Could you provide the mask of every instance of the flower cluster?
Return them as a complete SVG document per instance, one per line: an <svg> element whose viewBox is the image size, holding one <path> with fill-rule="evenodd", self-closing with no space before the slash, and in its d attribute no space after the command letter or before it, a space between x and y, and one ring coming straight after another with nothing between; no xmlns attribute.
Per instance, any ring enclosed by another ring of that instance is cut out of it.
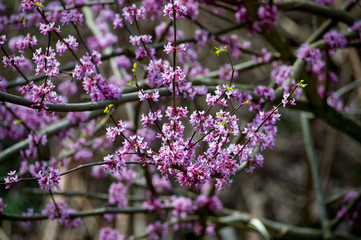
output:
<svg viewBox="0 0 361 240"><path fill-rule="evenodd" d="M8 66L15 70L16 69L15 66L19 68L20 66L21 68L21 64L25 62L25 57L23 55L19 56L17 56L14 54L12 54L12 55L8 57L6 56L3 57L3 61L5 69Z"/></svg>
<svg viewBox="0 0 361 240"><path fill-rule="evenodd" d="M360 21L356 21L351 27L349 27L348 31L360 32L359 33L360 38L359 36L360 40L361 38L361 19Z"/></svg>
<svg viewBox="0 0 361 240"><path fill-rule="evenodd" d="M77 50L78 45L79 45L74 36L69 35L68 38L64 38L64 42L60 41L60 40L58 41L56 46L56 50L59 54L60 56L64 55L64 54L68 48L75 50Z"/></svg>
<svg viewBox="0 0 361 240"><path fill-rule="evenodd" d="M275 26L278 20L279 16L277 8L275 5L268 5L264 6L260 6L258 9L257 13L259 20L260 18L260 23L261 27L272 28Z"/></svg>
<svg viewBox="0 0 361 240"><path fill-rule="evenodd" d="M55 203L48 202L46 206L42 211L42 214L44 214L48 215L51 220L57 219L59 221L60 225L65 226L71 229L79 228L82 224L82 222L81 218L71 218L69 214L78 212L74 209L69 208L67 204L63 201L60 201Z"/></svg>
<svg viewBox="0 0 361 240"><path fill-rule="evenodd" d="M32 82L26 86L21 87L20 89L21 93L25 95L25 97L32 100L33 104L33 106L41 109L45 109L49 108L45 105L48 103L61 103L63 102L62 98L58 96L56 92L52 90L55 88L55 87L52 82L48 81L49 82L44 83L40 86L36 85Z"/></svg>
<svg viewBox="0 0 361 240"><path fill-rule="evenodd" d="M124 132L126 127L126 123L124 121L120 120L119 121L116 127L109 127L105 130L107 130L106 137L112 141L114 141L116 136L119 135L121 135L123 131Z"/></svg>
<svg viewBox="0 0 361 240"><path fill-rule="evenodd" d="M177 50L178 49L183 53L185 54L186 52L186 48L185 44L181 43L183 44L180 44L176 47L174 47L172 42L168 42L168 44L164 46L164 52L168 54L172 53L172 52Z"/></svg>
<svg viewBox="0 0 361 240"><path fill-rule="evenodd" d="M38 6L43 4L44 2L44 0L22 0L21 3L21 8L23 12L30 11L31 11Z"/></svg>
<svg viewBox="0 0 361 240"><path fill-rule="evenodd" d="M154 240L155 240L159 239L167 234L168 229L168 225L165 223L162 224L160 221L158 221L153 224L148 225L146 231L148 234L149 232L149 237Z"/></svg>
<svg viewBox="0 0 361 240"><path fill-rule="evenodd" d="M22 54L24 54L27 48L31 47L31 48L37 45L38 41L36 37L37 36L30 37L30 34L26 34L28 35L24 38L18 40L15 44L15 48ZM10 45L9 47L11 48Z"/></svg>
<svg viewBox="0 0 361 240"><path fill-rule="evenodd" d="M59 169L55 169L52 167L51 166L48 170L47 174L46 175L43 171L39 171L38 176L39 174L40 179L38 181L41 189L52 190L55 188L59 189L60 188L59 184L60 178L60 173Z"/></svg>
<svg viewBox="0 0 361 240"><path fill-rule="evenodd" d="M124 240L126 239L125 236L121 235L118 231L110 227L104 227L106 228L101 228L99 232L99 240Z"/></svg>
<svg viewBox="0 0 361 240"><path fill-rule="evenodd" d="M7 206L8 205L4 203L2 198L0 198L0 214L4 212L3 211Z"/></svg>
<svg viewBox="0 0 361 240"><path fill-rule="evenodd" d="M70 21L71 22L75 24L78 23L81 25L84 20L83 18L83 14L79 12L80 11L76 9L73 9L69 10L65 10L61 12L62 16L60 21L61 21L63 26L65 25L69 25Z"/></svg>
<svg viewBox="0 0 361 240"><path fill-rule="evenodd" d="M9 189L14 183L18 182L18 175L16 175L16 170L12 170L14 171L10 171L8 174L8 177L4 178L5 183L6 185L5 189Z"/></svg>
<svg viewBox="0 0 361 240"><path fill-rule="evenodd" d="M320 61L322 57L321 51L319 49L315 48L311 48L310 49L309 44L305 43L306 44L302 44L302 45L299 49L297 55L297 57L302 59L306 61L308 64L312 65Z"/></svg>
<svg viewBox="0 0 361 240"><path fill-rule="evenodd" d="M187 7L181 4L179 0L173 0L172 2L167 4L164 8L163 13L164 11L164 16L169 16L174 22L174 11L176 15L175 17L178 19L183 19L185 15L187 15L188 14L187 9Z"/></svg>
<svg viewBox="0 0 361 240"><path fill-rule="evenodd" d="M56 55L55 50L50 47L46 49L44 54L41 48L37 49L33 56L34 63L35 63L37 67L36 70L36 75L38 75L42 72L44 71L45 75L50 79L53 77L58 77L59 73L59 68L60 64L58 60L56 59Z"/></svg>
<svg viewBox="0 0 361 240"><path fill-rule="evenodd" d="M354 210L351 210L347 208L347 204L356 198L360 193L356 191L352 191L348 193L347 193L343 200L343 204L340 210L337 212L336 217L341 218L341 217L345 217L347 220L349 225L353 225L356 219L359 215L359 211L361 207L361 201L359 201L353 209Z"/></svg>
<svg viewBox="0 0 361 240"><path fill-rule="evenodd" d="M42 34L46 35L50 32L55 31L53 32L61 33L60 29L60 25L57 29L57 27L54 27L55 23L56 22L52 22L48 24L42 23L40 24L39 29Z"/></svg>
<svg viewBox="0 0 361 240"><path fill-rule="evenodd" d="M345 48L347 41L345 37L340 33L334 30L332 30L324 35L323 38L327 43L330 47L330 55L333 55L336 49L341 48Z"/></svg>
<svg viewBox="0 0 361 240"><path fill-rule="evenodd" d="M146 17L145 13L145 9L143 6L139 7L137 7L134 3L132 6L123 8L123 16L125 20L131 24L136 20L137 21L140 19L145 19Z"/></svg>
<svg viewBox="0 0 361 240"><path fill-rule="evenodd" d="M113 205L115 205L119 208L123 208L127 206L128 204L127 193L128 189L127 188L123 183L119 182L115 182L113 183L112 183L109 189L109 203Z"/></svg>

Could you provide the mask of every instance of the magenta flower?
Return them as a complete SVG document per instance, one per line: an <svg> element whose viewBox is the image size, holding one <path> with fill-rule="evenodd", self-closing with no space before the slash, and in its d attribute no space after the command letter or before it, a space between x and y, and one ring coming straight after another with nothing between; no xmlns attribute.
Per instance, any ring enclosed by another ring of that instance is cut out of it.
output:
<svg viewBox="0 0 361 240"><path fill-rule="evenodd" d="M54 203L48 202L46 206L42 211L42 214L44 214L48 215L51 220L57 219L59 221L60 225L65 226L71 229L79 228L82 224L82 220L79 218L70 218L69 215L71 213L76 213L77 211L68 207L67 203L63 201L58 201L60 202L56 202L56 206Z"/></svg>
<svg viewBox="0 0 361 240"><path fill-rule="evenodd" d="M174 22L173 9L174 7L176 15L175 17L179 19L183 19L185 15L188 15L187 8L187 7L181 4L179 0L174 0L173 3L168 3L164 8L163 13L164 11L164 16L169 16Z"/></svg>
<svg viewBox="0 0 361 240"><path fill-rule="evenodd" d="M106 228L101 228L99 232L99 240L125 240L125 237L122 235L116 230L110 227L104 227Z"/></svg>
<svg viewBox="0 0 361 240"><path fill-rule="evenodd" d="M324 39L330 47L330 54L333 55L335 51L339 48L341 49L346 47L347 41L345 37L340 33L334 30L329 31L331 32L326 33L323 37Z"/></svg>
<svg viewBox="0 0 361 240"><path fill-rule="evenodd" d="M55 23L56 22L52 22L48 24L41 23L39 27L40 32L45 35L46 35L50 32L53 31L59 33L61 33L60 29L60 25L58 28L54 27Z"/></svg>
<svg viewBox="0 0 361 240"><path fill-rule="evenodd" d="M0 46L1 46L7 41L6 36L7 35L1 35L0 38Z"/></svg>
<svg viewBox="0 0 361 240"><path fill-rule="evenodd" d="M18 175L16 175L16 170L12 170L14 171L10 171L8 174L8 177L4 178L5 184L6 185L5 189L9 189L14 183L18 182Z"/></svg>
<svg viewBox="0 0 361 240"><path fill-rule="evenodd" d="M52 190L55 188L60 189L59 183L60 181L60 173L59 169L55 169L52 167L49 167L46 175L43 171L39 171L38 176L39 174L40 178L38 181L39 184L41 189Z"/></svg>
<svg viewBox="0 0 361 240"><path fill-rule="evenodd" d="M148 225L146 229L146 232L150 234L149 237L154 240L157 240L166 235L168 230L168 225L165 223L162 224L160 221L158 221L153 224Z"/></svg>
<svg viewBox="0 0 361 240"><path fill-rule="evenodd" d="M113 205L115 205L119 208L123 208L127 206L128 204L127 194L128 190L126 186L122 183L118 182L118 183L113 182L109 188L109 203Z"/></svg>
<svg viewBox="0 0 361 240"><path fill-rule="evenodd" d="M70 10L64 10L60 13L62 14L61 18L62 26L67 25L69 25L70 22L73 22L74 24L78 23L81 25L84 20L82 12L81 14L78 9L72 9Z"/></svg>
<svg viewBox="0 0 361 240"><path fill-rule="evenodd" d="M44 1L42 0L22 0L21 3L21 8L23 12L30 11L32 11L34 7L37 7L37 4L35 3L43 4Z"/></svg>
<svg viewBox="0 0 361 240"><path fill-rule="evenodd" d="M275 27L276 24L278 20L279 16L277 8L275 5L268 5L264 6L260 6L257 12L258 17L260 20L260 24L262 27L271 28Z"/></svg>
<svg viewBox="0 0 361 240"><path fill-rule="evenodd" d="M143 6L139 7L137 7L134 3L132 6L123 8L123 14L122 14L125 20L132 24L134 20L144 19L146 18L145 12L145 8Z"/></svg>
<svg viewBox="0 0 361 240"><path fill-rule="evenodd" d="M114 19L113 21L114 29L119 28L117 27L124 28L124 25L122 16L120 14L116 14Z"/></svg>
<svg viewBox="0 0 361 240"><path fill-rule="evenodd" d="M125 160L124 153L126 153L122 150L120 150L115 152L115 155L109 155L109 154L105 157L104 158L104 163L106 163L103 167L104 171L113 174L118 173L122 172L122 171L125 166Z"/></svg>
<svg viewBox="0 0 361 240"><path fill-rule="evenodd" d="M4 203L2 198L0 198L0 213L3 213L3 211L7 206L8 205Z"/></svg>

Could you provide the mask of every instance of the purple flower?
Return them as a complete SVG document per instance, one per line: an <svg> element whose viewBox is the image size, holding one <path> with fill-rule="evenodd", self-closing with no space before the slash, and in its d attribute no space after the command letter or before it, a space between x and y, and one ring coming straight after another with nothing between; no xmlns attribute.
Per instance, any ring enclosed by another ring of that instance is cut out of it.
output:
<svg viewBox="0 0 361 240"><path fill-rule="evenodd" d="M173 52L175 48L173 47L173 43L172 42L168 42L168 44L164 46L164 50L163 51L167 54L169 54Z"/></svg>
<svg viewBox="0 0 361 240"><path fill-rule="evenodd" d="M153 41L151 40L152 36L150 35L142 35L138 36L132 35L130 36L130 40L129 42L134 46L140 46L142 42L145 43L150 43Z"/></svg>
<svg viewBox="0 0 361 240"><path fill-rule="evenodd" d="M274 79L277 85L282 86L283 84L290 75L292 71L293 67L292 66L288 66L285 65L281 66L280 66L272 71L271 76L272 79Z"/></svg>
<svg viewBox="0 0 361 240"><path fill-rule="evenodd" d="M21 64L25 62L25 57L23 55L17 56L14 54L8 57L6 56L3 56L3 59L4 67L10 66L12 69L16 70L16 68L14 66L20 67Z"/></svg>
<svg viewBox="0 0 361 240"><path fill-rule="evenodd" d="M41 48L37 49L32 58L37 67L35 71L36 71L36 76L38 76L43 70L45 74L45 75L49 77L50 79L53 77L58 77L60 64L58 60L56 58L56 54L54 50L50 47L46 49L44 54Z"/></svg>
<svg viewBox="0 0 361 240"><path fill-rule="evenodd" d="M9 189L13 184L14 183L18 182L18 175L16 175L16 170L12 171L11 170L8 174L8 177L4 178L5 184L6 185L5 189Z"/></svg>
<svg viewBox="0 0 361 240"><path fill-rule="evenodd" d="M7 41L6 36L7 35L1 35L0 38L0 46L1 46Z"/></svg>
<svg viewBox="0 0 361 240"><path fill-rule="evenodd" d="M265 86L260 85L254 90L254 94L255 93L261 96L262 96L266 99L272 101L275 99L275 95L274 90L273 88L269 88Z"/></svg>
<svg viewBox="0 0 361 240"><path fill-rule="evenodd" d="M140 18L145 19L146 17L145 13L145 9L143 6L139 7L137 7L134 3L131 7L127 7L123 8L123 16L127 22L128 21L131 25L135 19L136 20L138 21Z"/></svg>
<svg viewBox="0 0 361 240"><path fill-rule="evenodd" d="M151 194L147 194L148 196L147 200L143 202L142 206L149 211L155 211L159 213L161 212L163 205L161 199L151 196Z"/></svg>
<svg viewBox="0 0 361 240"><path fill-rule="evenodd" d="M3 211L7 206L7 204L3 203L3 199L1 197L0 200L0 213L3 213Z"/></svg>
<svg viewBox="0 0 361 240"><path fill-rule="evenodd" d="M170 65L168 61L160 59L159 59L155 61L151 60L149 64L148 63L146 81L149 86L153 88L157 88L163 85L162 75L166 70L170 68Z"/></svg>
<svg viewBox="0 0 361 240"><path fill-rule="evenodd" d="M206 111L195 111L191 114L190 118L189 123L193 126L195 131L199 131L197 130L201 129L201 131L205 131L213 127L213 120L212 115L210 115L204 116L205 112Z"/></svg>
<svg viewBox="0 0 361 240"><path fill-rule="evenodd" d="M52 22L48 24L40 23L39 29L42 34L47 35L49 32L54 31L58 33L61 33L60 29L60 25L58 28L54 27L55 23L56 22Z"/></svg>
<svg viewBox="0 0 361 240"><path fill-rule="evenodd" d="M225 64L225 65L220 67L219 70L219 78L223 80L230 81L231 81L232 77L233 77L233 79L237 78L238 74L238 72L236 71L233 72L233 76L232 75L232 68L230 64Z"/></svg>
<svg viewBox="0 0 361 240"><path fill-rule="evenodd" d="M260 6L257 13L260 20L260 25L263 27L273 28L276 24L279 17L278 11L276 6L274 5L268 5L264 6Z"/></svg>
<svg viewBox="0 0 361 240"><path fill-rule="evenodd" d="M249 15L246 8L242 5L238 7L234 10L236 10L235 17L236 21L238 22L245 23L247 20L249 16Z"/></svg>
<svg viewBox="0 0 361 240"><path fill-rule="evenodd" d="M40 178L38 181L39 184L41 189L53 190L56 186L57 189L60 189L59 183L60 179L60 173L59 169L55 169L52 167L51 166L48 170L47 174L46 174L41 171L39 171L38 176L39 174Z"/></svg>
<svg viewBox="0 0 361 240"><path fill-rule="evenodd" d="M166 235L168 230L168 225L165 223L162 224L160 221L158 221L153 224L148 225L146 229L146 232L149 233L149 237L154 240L157 240Z"/></svg>
<svg viewBox="0 0 361 240"><path fill-rule="evenodd" d="M361 208L361 201L358 202L353 210L350 211L347 207L348 203L356 198L360 193L356 191L350 191L344 198L342 207L341 208L337 213L336 216L338 218L345 217L345 218L350 226L352 226L354 223L359 214L359 212Z"/></svg>
<svg viewBox="0 0 361 240"><path fill-rule="evenodd" d="M232 54L233 57L237 58L241 55L242 51L240 49L242 46L239 40L237 35L235 34L233 34L229 36L225 36L221 38L223 44L227 46L227 51ZM227 65L229 65L228 63Z"/></svg>
<svg viewBox="0 0 361 240"><path fill-rule="evenodd" d="M73 22L75 25L77 22L81 25L84 20L83 18L83 14L78 11L80 10L76 9L72 9L70 10L64 10L60 13L62 14L61 18L62 26L67 25L69 25L70 22Z"/></svg>
<svg viewBox="0 0 361 240"><path fill-rule="evenodd" d="M24 38L19 39L15 44L15 48L21 53L24 54L27 48L30 47L35 47L33 46L37 45L37 40L36 36L30 37L30 34L26 34L28 35ZM10 43L9 44L10 46Z"/></svg>
<svg viewBox="0 0 361 240"><path fill-rule="evenodd" d="M359 37L361 40L361 20L354 22L354 24L347 30L350 32L352 31L359 32Z"/></svg>
<svg viewBox="0 0 361 240"><path fill-rule="evenodd" d="M103 167L104 171L113 174L122 172L124 167L125 167L124 155L124 151L122 151L120 150L115 152L115 155L109 155L109 154L105 157L104 158L104 163L106 163Z"/></svg>
<svg viewBox="0 0 361 240"><path fill-rule="evenodd" d="M191 214L193 214L197 207L193 204L191 198L181 197L172 196L170 201L171 205L175 208L172 211L172 219L175 220L184 218Z"/></svg>
<svg viewBox="0 0 361 240"><path fill-rule="evenodd" d="M128 190L126 186L122 183L120 182L114 183L113 182L109 188L109 204L114 204L119 208L123 208L127 206L128 204L127 194Z"/></svg>
<svg viewBox="0 0 361 240"><path fill-rule="evenodd" d="M34 7L37 7L37 4L35 3L43 4L44 1L42 0L22 0L21 4L21 8L23 12L29 11L33 10Z"/></svg>
<svg viewBox="0 0 361 240"><path fill-rule="evenodd" d="M63 201L58 201L60 202L56 202L56 206L54 203L48 202L46 206L42 211L42 214L44 214L48 215L51 220L57 219L62 226L66 226L71 229L77 228L81 226L83 221L79 218L70 218L69 215L71 213L76 213L77 211L68 207L68 205Z"/></svg>
<svg viewBox="0 0 361 240"><path fill-rule="evenodd" d="M179 19L183 19L185 15L188 15L187 8L187 7L181 4L179 0L174 0L173 3L174 3L174 7L172 3L168 3L164 8L163 13L164 11L164 16L169 16L174 22L173 9L174 8L176 14L176 16L175 17Z"/></svg>
<svg viewBox="0 0 361 240"><path fill-rule="evenodd" d="M112 141L112 142L114 141L116 136L118 135L122 135L120 134L125 131L126 123L121 120L120 119L116 127L109 127L105 130L107 130L106 137Z"/></svg>
<svg viewBox="0 0 361 240"><path fill-rule="evenodd" d="M345 37L340 33L334 30L329 31L331 32L326 33L323 37L323 38L327 43L330 47L330 55L333 55L336 49L341 48L345 48L347 43L347 41Z"/></svg>
<svg viewBox="0 0 361 240"><path fill-rule="evenodd" d="M99 240L125 240L125 237L122 235L116 230L110 227L104 227L106 228L101 228L99 232Z"/></svg>
<svg viewBox="0 0 361 240"><path fill-rule="evenodd" d="M208 197L203 193L197 197L196 202L199 206L207 206L210 211L216 212L221 210L223 206L221 202L217 196Z"/></svg>
<svg viewBox="0 0 361 240"><path fill-rule="evenodd" d="M260 54L254 55L252 56L252 60L256 63L260 64L263 63L269 63L271 61L272 57L272 53L268 51L267 50L266 48L262 48Z"/></svg>
<svg viewBox="0 0 361 240"><path fill-rule="evenodd" d="M157 110L159 111L149 112L148 115L142 114L142 120L141 118L142 125L145 129L149 124L153 124L152 125L157 121L161 121L163 116L161 112L161 110Z"/></svg>
<svg viewBox="0 0 361 240"><path fill-rule="evenodd" d="M28 207L27 212L22 213L22 216L33 216L34 214L34 210L33 208L29 208ZM30 225L31 222L29 221L24 221L23 223L26 228L29 229Z"/></svg>
<svg viewBox="0 0 361 240"><path fill-rule="evenodd" d="M124 25L122 16L120 14L116 14L114 19L113 21L114 29L119 28L117 27L124 28Z"/></svg>
<svg viewBox="0 0 361 240"><path fill-rule="evenodd" d="M315 48L309 48L309 44L305 43L306 44L302 44L298 51L297 56L297 57L302 59L306 61L307 63L311 65L315 63L320 61L322 57L322 55L319 49Z"/></svg>

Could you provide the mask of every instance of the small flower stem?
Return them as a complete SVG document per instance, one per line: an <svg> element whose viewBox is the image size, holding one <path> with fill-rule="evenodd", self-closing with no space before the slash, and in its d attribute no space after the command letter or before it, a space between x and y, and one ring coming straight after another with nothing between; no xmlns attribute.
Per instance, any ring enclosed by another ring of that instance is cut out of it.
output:
<svg viewBox="0 0 361 240"><path fill-rule="evenodd" d="M31 83L30 82L23 72L20 70L18 66L17 67L13 61L11 61L12 66L16 69L23 78L27 83ZM4 54L9 60L10 58L10 57L6 51L1 44L0 47Z"/></svg>
<svg viewBox="0 0 361 240"><path fill-rule="evenodd" d="M173 68L174 76L172 82L172 88L173 94L172 92L173 102L173 108L176 115L176 73L175 75L176 69L176 53L177 41L176 43L177 37L176 18L176 12L174 4L174 0L171 0L171 1L173 8L173 32L174 30L173 37Z"/></svg>
<svg viewBox="0 0 361 240"><path fill-rule="evenodd" d="M61 212L56 202L53 194L51 189L49 189L49 193L53 203L54 203L55 208L59 218L61 217Z"/></svg>
<svg viewBox="0 0 361 240"><path fill-rule="evenodd" d="M257 128L254 132L252 136L249 138L248 139L237 154L234 156L232 160L234 160L242 153L244 149L247 145L253 138L255 135L261 128L265 123L278 109L282 104L282 102L280 102L277 106L273 108L273 109L262 122ZM289 100L297 88L298 86L297 84L291 92L287 99L287 101Z"/></svg>

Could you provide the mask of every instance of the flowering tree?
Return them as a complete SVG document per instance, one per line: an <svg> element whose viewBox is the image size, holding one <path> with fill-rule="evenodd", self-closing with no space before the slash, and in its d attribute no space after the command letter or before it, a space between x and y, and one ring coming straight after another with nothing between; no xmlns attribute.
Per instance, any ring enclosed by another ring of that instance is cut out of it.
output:
<svg viewBox="0 0 361 240"><path fill-rule="evenodd" d="M88 237L103 239L181 238L200 239L210 236L222 239L228 236L221 229L228 227L257 232L266 239L331 239L339 237L352 240L351 227L337 228L344 222L354 225L361 205L360 190L341 192L327 200L320 173L320 162L312 139L311 118L316 116L361 144L361 124L349 114L356 112L358 96L355 92L360 84L359 57L355 48L360 46L361 22L357 16L357 1L308 1L302 0L266 1L262 0L218 1L171 0L111 1L60 0L50 1L23 0L19 2L0 2L0 42L3 66L0 73L1 148L0 157L3 189L0 200L0 220L21 221L30 229L31 222L49 219L63 227L80 230L88 227ZM298 109L310 176L317 212L313 220L318 226L297 227L225 207L222 202L222 192L243 184L239 177L247 176L261 168L265 160L264 150L274 148L281 108ZM311 22L300 16L306 27L296 24L297 16L290 15L291 11L302 12L313 18ZM25 202L21 208L12 203L12 194L29 193L20 199ZM345 75L345 63L351 65L353 75ZM339 203L337 213L330 205L332 201ZM97 224L86 222L89 216L98 220ZM76 200L79 195L83 198L81 203Z"/></svg>

